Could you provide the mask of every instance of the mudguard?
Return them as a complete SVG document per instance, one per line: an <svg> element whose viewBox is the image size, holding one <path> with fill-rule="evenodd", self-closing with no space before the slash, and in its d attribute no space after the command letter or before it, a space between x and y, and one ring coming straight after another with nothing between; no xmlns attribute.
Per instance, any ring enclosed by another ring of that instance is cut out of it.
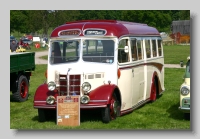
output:
<svg viewBox="0 0 200 139"><path fill-rule="evenodd" d="M42 101L46 100L47 96L48 91L49 93L48 86L45 82L44 84L41 84L37 89L35 93L34 100L34 101L38 100L36 101Z"/></svg>
<svg viewBox="0 0 200 139"><path fill-rule="evenodd" d="M158 87L157 85L158 89L158 91L157 89L159 95L162 91L161 90L161 86L160 81L158 77L158 75L156 71L154 71L152 78L151 91L150 96L150 100L154 100L156 98L154 98L156 94L151 93L153 92L153 87L154 89L153 85L154 86L153 82L154 84L154 80L157 76L157 83Z"/></svg>
<svg viewBox="0 0 200 139"><path fill-rule="evenodd" d="M97 88L91 91L89 95L91 101L100 100L108 100L104 102L107 104L109 104L111 99L111 97L113 93L116 88L118 89L118 87L116 85L112 84L107 84L100 86Z"/></svg>

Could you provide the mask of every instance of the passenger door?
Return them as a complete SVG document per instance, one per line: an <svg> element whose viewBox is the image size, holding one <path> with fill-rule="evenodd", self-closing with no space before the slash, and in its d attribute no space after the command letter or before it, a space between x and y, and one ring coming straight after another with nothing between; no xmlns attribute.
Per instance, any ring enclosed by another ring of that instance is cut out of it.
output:
<svg viewBox="0 0 200 139"><path fill-rule="evenodd" d="M132 106L132 97L131 99L132 93L132 72L130 56L130 50L129 39L127 38L123 38L125 39L120 40L118 48L118 63L121 75L119 79L118 80L118 86L120 90L122 98L122 105L121 110L123 110L130 109ZM124 48L124 46L129 46L129 52L127 53L125 53Z"/></svg>
<svg viewBox="0 0 200 139"><path fill-rule="evenodd" d="M136 105L139 101L143 100L144 94L145 88L144 90L145 85L144 78L144 67L143 62L144 64L143 57L144 59L143 53L142 40L140 39L132 38L131 41L131 47L132 63L133 67L132 65L132 106Z"/></svg>

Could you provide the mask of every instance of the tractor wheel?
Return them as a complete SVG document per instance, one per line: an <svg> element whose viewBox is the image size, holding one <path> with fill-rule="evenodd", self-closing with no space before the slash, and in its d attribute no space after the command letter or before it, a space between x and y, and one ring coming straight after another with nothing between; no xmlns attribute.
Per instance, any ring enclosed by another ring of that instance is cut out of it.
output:
<svg viewBox="0 0 200 139"><path fill-rule="evenodd" d="M29 83L27 78L25 77L27 76L21 75L18 81L18 85L17 86L16 91L12 92L13 94L13 98L14 100L19 102L23 102L27 100L29 95Z"/></svg>

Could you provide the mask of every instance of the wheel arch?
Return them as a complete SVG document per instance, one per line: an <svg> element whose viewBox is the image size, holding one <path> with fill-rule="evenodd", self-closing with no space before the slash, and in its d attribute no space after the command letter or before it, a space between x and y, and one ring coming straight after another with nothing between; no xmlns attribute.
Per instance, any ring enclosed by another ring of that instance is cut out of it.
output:
<svg viewBox="0 0 200 139"><path fill-rule="evenodd" d="M119 101L120 107L122 103L121 100L121 93L118 87L116 87L113 92L116 96L118 101Z"/></svg>
<svg viewBox="0 0 200 139"><path fill-rule="evenodd" d="M157 85L157 91L158 95L162 92L160 80L156 71L154 71L152 78L152 85L154 81L154 79ZM152 87L151 86L151 88L152 88Z"/></svg>
<svg viewBox="0 0 200 139"><path fill-rule="evenodd" d="M158 75L156 71L154 71L151 82L150 97L150 99L153 103L154 102L160 93L159 88L159 80ZM156 87L155 85L156 83ZM156 90L156 94L155 92Z"/></svg>

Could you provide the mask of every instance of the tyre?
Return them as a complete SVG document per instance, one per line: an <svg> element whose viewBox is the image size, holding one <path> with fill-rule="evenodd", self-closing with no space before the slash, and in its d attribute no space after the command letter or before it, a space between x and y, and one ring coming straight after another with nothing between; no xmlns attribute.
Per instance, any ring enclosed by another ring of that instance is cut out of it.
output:
<svg viewBox="0 0 200 139"><path fill-rule="evenodd" d="M151 101L152 102L156 101L158 93L158 89L156 79L154 79L154 81L152 85L151 94L151 99L150 97Z"/></svg>
<svg viewBox="0 0 200 139"><path fill-rule="evenodd" d="M106 108L102 109L102 120L104 123L108 123L112 120L116 119L117 116L120 116L120 107L119 103L115 94L112 95L110 106L109 104Z"/></svg>
<svg viewBox="0 0 200 139"><path fill-rule="evenodd" d="M184 117L186 120L190 120L190 113L184 113Z"/></svg>
<svg viewBox="0 0 200 139"><path fill-rule="evenodd" d="M38 121L41 122L45 122L47 117L46 118L47 113L46 110L42 109L38 109Z"/></svg>
<svg viewBox="0 0 200 139"><path fill-rule="evenodd" d="M103 123L109 123L111 121L110 108L108 105L107 107L102 109L101 114L102 112L102 119Z"/></svg>
<svg viewBox="0 0 200 139"><path fill-rule="evenodd" d="M27 78L25 77L27 76L21 75L18 81L17 88L13 90L13 98L15 101L22 102L26 101L28 99L29 91L29 83Z"/></svg>

